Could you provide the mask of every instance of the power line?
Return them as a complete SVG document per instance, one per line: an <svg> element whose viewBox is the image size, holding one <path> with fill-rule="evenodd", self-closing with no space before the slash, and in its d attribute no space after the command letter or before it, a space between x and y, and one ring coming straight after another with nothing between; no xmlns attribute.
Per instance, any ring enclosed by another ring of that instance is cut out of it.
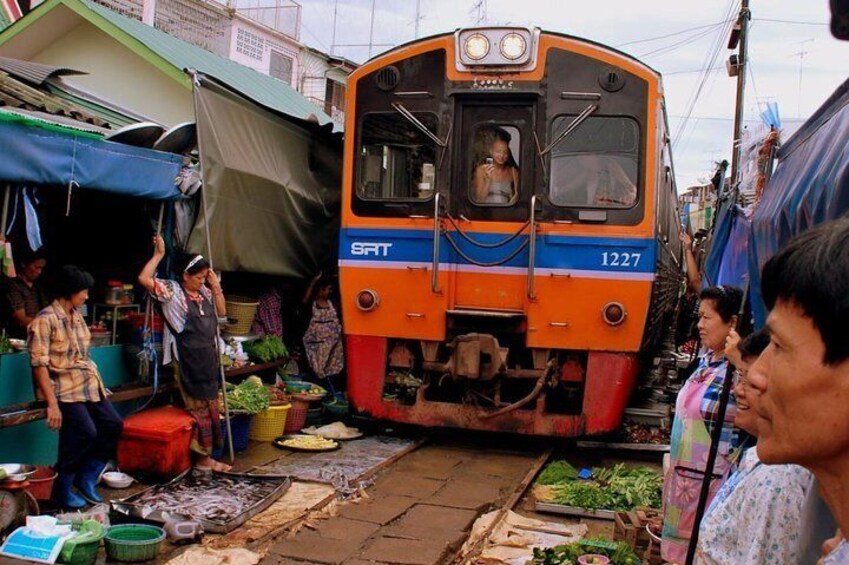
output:
<svg viewBox="0 0 849 565"><path fill-rule="evenodd" d="M710 35L713 31L714 28L710 28L699 32L691 36L675 42L671 44L639 55L640 59L651 56L656 56L668 53L677 49L691 44L700 39Z"/></svg>
<svg viewBox="0 0 849 565"><path fill-rule="evenodd" d="M754 21L758 21L778 23L798 25L824 26L828 26L831 24L820 22L792 20L776 19L768 18L753 18Z"/></svg>
<svg viewBox="0 0 849 565"><path fill-rule="evenodd" d="M716 27L727 22L720 21L716 23L693 27L676 32L664 35L631 41L616 45L613 47L619 48L630 45L654 41L684 34L693 31Z"/></svg>
<svg viewBox="0 0 849 565"><path fill-rule="evenodd" d="M688 74L705 72L705 69L701 68L700 69L682 70L678 71L666 72L662 72L662 76L667 76L683 74ZM716 72L727 68L723 65L715 65L706 70L709 72Z"/></svg>

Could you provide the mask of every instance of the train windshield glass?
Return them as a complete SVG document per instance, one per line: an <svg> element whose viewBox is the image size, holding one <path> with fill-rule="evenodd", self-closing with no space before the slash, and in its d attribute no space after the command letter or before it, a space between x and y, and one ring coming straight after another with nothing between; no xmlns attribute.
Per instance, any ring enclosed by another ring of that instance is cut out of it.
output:
<svg viewBox="0 0 849 565"><path fill-rule="evenodd" d="M520 172L518 159L521 154L520 132L518 128L510 125L497 125L487 124L476 127L472 145L472 157L471 199L478 205L509 205L514 203L518 196Z"/></svg>
<svg viewBox="0 0 849 565"><path fill-rule="evenodd" d="M375 200L421 200L431 198L435 189L437 145L430 137L400 113L373 113L365 116L362 123L359 150L359 165L357 191L359 198ZM438 119L436 114L413 112L414 117L431 132L438 132Z"/></svg>
<svg viewBox="0 0 849 565"><path fill-rule="evenodd" d="M550 200L557 206L621 209L630 208L636 204L638 196L639 144L639 129L636 121L626 117L599 117L593 116L588 118L574 131L554 148L551 154L551 177L549 193ZM553 123L552 140L557 138L575 120L575 116L558 116Z"/></svg>

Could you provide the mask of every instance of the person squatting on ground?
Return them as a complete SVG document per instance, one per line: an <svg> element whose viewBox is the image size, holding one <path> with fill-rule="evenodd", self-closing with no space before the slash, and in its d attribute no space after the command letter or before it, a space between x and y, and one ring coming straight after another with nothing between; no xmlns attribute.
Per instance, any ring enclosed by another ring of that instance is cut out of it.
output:
<svg viewBox="0 0 849 565"><path fill-rule="evenodd" d="M28 346L36 387L36 396L47 403L47 423L50 429L59 431L59 453L55 468L57 475L53 496L56 501L66 508L77 509L86 506L86 502L99 503L103 500L96 490L100 475L110 459L114 458L117 445L123 429L123 422L108 399L98 368L89 356L90 334L87 324L78 310L86 301L94 280L90 274L74 266L64 266L60 274L57 287L58 298L38 314L29 326Z"/></svg>

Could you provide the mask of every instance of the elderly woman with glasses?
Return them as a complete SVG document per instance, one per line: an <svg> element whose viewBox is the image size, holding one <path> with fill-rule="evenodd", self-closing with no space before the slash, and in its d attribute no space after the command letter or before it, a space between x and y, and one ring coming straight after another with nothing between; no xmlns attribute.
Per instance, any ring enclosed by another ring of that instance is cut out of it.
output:
<svg viewBox="0 0 849 565"><path fill-rule="evenodd" d="M164 362L175 361L177 383L186 408L196 422L191 448L195 456L195 466L216 471L227 471L231 467L212 458L213 450L223 445L219 416L218 403L220 359L216 345L218 316L225 315L225 299L219 282L208 261L200 255L185 256L178 266L181 281L166 280L155 277L157 267L165 255L165 243L159 235L154 240L154 254L139 275L139 282L160 302L166 325L164 340Z"/></svg>

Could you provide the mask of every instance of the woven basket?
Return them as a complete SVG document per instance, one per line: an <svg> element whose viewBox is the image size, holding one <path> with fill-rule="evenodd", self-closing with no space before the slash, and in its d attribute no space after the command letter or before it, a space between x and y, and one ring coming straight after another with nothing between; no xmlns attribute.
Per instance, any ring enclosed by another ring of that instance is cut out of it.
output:
<svg viewBox="0 0 849 565"><path fill-rule="evenodd" d="M227 327L227 333L234 335L245 335L249 333L255 317L258 305L258 302L250 298L239 296L230 296L225 299L227 316L235 321Z"/></svg>
<svg viewBox="0 0 849 565"><path fill-rule="evenodd" d="M250 432L250 439L257 441L271 441L284 434L287 415L291 407L291 403L281 406L271 406L265 411L255 414L252 421Z"/></svg>

